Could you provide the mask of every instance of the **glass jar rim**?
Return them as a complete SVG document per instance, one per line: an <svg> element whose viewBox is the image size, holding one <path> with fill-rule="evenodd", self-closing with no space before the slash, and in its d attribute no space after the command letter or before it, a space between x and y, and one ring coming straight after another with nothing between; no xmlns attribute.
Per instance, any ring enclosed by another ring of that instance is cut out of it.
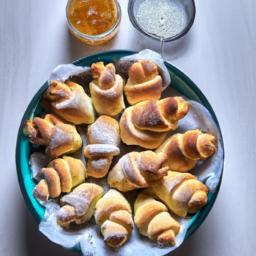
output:
<svg viewBox="0 0 256 256"><path fill-rule="evenodd" d="M121 8L119 2L116 0L114 0L117 8L117 18L113 26L108 30L100 34L96 35L92 35L86 34L80 31L73 26L69 20L68 16L68 12L69 6L72 0L68 0L66 7L66 17L69 29L75 34L80 37L84 39L92 40L96 40L101 39L107 36L113 32L119 25L121 21Z"/></svg>

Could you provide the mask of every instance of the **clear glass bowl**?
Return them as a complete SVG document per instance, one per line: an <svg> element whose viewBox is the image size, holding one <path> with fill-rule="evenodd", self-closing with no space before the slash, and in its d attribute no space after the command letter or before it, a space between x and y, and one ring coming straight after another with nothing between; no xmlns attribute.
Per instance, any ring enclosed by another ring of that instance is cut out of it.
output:
<svg viewBox="0 0 256 256"><path fill-rule="evenodd" d="M173 41L184 36L190 29L192 26L194 22L196 11L194 0L179 0L179 2L182 6L184 9L186 17L186 24L181 32L171 37L162 39L156 35L148 32L142 27L141 27L136 18L136 16L138 9L139 4L141 4L142 0L129 0L128 8L128 12L130 20L135 28L139 31L145 35L149 37L161 41L159 40L166 42Z"/></svg>
<svg viewBox="0 0 256 256"><path fill-rule="evenodd" d="M119 29L121 20L121 9L120 5L117 0L114 0L116 4L117 12L117 18L115 24L107 31L103 33L96 35L89 35L81 32L74 27L69 20L68 14L70 5L73 0L68 0L68 2L66 8L66 16L69 29L72 34L81 41L89 45L98 45L103 44L107 42L113 38L117 33Z"/></svg>

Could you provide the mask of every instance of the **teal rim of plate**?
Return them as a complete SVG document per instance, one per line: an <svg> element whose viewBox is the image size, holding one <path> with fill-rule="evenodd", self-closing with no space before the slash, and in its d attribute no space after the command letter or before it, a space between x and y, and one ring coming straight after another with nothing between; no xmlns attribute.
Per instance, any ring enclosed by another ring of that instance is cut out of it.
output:
<svg viewBox="0 0 256 256"><path fill-rule="evenodd" d="M19 129L16 145L16 167L20 188L26 203L29 209L37 222L40 223L40 221L44 216L45 208L41 205L40 205L33 195L33 189L35 184L32 178L29 163L30 150L31 150L30 144L26 136L24 136L23 131L24 122L32 117L37 115L41 110L39 106L39 102L43 93L46 89L48 85L46 81L44 84L35 95L29 104L23 116ZM207 108L215 122L219 130L221 138L220 140L224 150L224 145L220 127L216 116L209 102L199 88L195 85L193 81L182 72L170 64L165 62L166 67L170 73L172 81L172 87L182 94L192 100L199 102ZM222 179L224 165L223 163L221 176L216 191L213 193L209 193L207 205L190 218L189 226L184 239L187 240L203 222L209 213L217 197L220 187ZM123 57L136 53L137 52L126 50L114 50L112 51L102 52L79 59L72 63L78 66L90 66L91 63L99 61L110 62L116 61ZM224 159L224 152L223 154L223 161Z"/></svg>

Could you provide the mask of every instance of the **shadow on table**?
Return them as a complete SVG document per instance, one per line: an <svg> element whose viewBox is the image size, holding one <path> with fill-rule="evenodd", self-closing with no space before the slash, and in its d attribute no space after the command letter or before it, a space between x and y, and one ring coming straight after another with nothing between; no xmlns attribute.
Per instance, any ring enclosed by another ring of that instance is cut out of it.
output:
<svg viewBox="0 0 256 256"><path fill-rule="evenodd" d="M163 58L167 61L171 61L179 58L186 54L190 49L193 43L193 28L188 34L183 37L172 42L165 42L164 45L164 51ZM131 32L131 37L133 37L131 41L135 43L134 44L133 49L140 50L142 50L148 48L160 53L161 51L161 45L160 41L152 39L148 37L147 37L136 30L132 33Z"/></svg>
<svg viewBox="0 0 256 256"><path fill-rule="evenodd" d="M192 256L196 255L200 255L200 250L201 252L200 246L202 243L202 234L194 234L193 236L188 239L190 240L185 241L182 246L175 250L170 256L184 256L188 255ZM204 233L203 235L205 235Z"/></svg>
<svg viewBox="0 0 256 256"><path fill-rule="evenodd" d="M66 30L67 54L67 58L68 58L67 62L71 62L75 60L98 52L111 50L112 49L116 39L116 37L115 37L107 43L102 45L94 46L87 45L76 38L69 32L68 27Z"/></svg>
<svg viewBox="0 0 256 256"><path fill-rule="evenodd" d="M105 44L97 46L90 46L83 43L77 39L69 32L68 28L66 28L66 39L65 39L67 47L66 53L67 57L66 63L71 62L79 58L93 54L97 53L97 52L113 50L117 37L114 37L112 40ZM167 61L171 61L179 58L186 54L190 49L193 43L193 28L188 34L181 38L177 40L172 42L168 42L164 43L164 57ZM160 52L160 42L156 40L149 38L135 30L130 34L131 48L127 50L135 50L139 51L148 48ZM122 45L118 48L122 49Z"/></svg>
<svg viewBox="0 0 256 256"><path fill-rule="evenodd" d="M169 255L172 256L196 256L205 255L205 251L211 251L211 249L214 244L214 240L213 240L215 236L218 232L220 225L216 214L213 216L211 216L211 221L210 221L208 216L205 221L195 232L188 240L183 243L181 247L179 247L176 251Z"/></svg>

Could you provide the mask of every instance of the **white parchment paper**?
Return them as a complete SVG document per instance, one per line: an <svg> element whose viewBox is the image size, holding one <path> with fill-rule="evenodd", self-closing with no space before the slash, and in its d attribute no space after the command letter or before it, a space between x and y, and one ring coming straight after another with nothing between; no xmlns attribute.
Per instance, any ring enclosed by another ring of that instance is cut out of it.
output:
<svg viewBox="0 0 256 256"><path fill-rule="evenodd" d="M50 75L49 80L49 81L54 80L62 81L63 82L68 79L71 75L76 75L83 72L90 70L90 67L83 67L77 66L73 64L62 64L60 65L59 65L55 68L54 69Z"/></svg>

